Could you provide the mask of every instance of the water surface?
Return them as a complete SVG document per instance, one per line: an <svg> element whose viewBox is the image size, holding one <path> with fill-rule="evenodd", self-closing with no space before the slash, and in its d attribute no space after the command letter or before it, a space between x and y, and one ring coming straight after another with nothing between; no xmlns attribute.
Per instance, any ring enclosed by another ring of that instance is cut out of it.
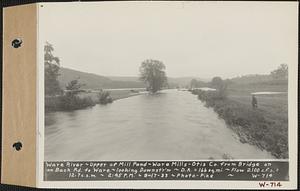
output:
<svg viewBox="0 0 300 191"><path fill-rule="evenodd" d="M45 116L45 160L182 160L215 159L231 158L236 159L268 159L273 158L269 153L261 150L254 146L241 143L235 133L225 125L224 120L220 119L217 115L211 108L207 108L198 100L196 96L186 91L166 90L161 93L154 95L145 94L115 101L114 103L106 105L97 105L91 108L69 112L59 112L47 113Z"/></svg>

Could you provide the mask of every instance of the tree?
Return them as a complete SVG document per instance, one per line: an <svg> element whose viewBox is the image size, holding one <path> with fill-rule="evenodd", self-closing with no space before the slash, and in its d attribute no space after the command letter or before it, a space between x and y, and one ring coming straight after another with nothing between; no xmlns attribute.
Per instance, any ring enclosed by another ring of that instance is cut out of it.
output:
<svg viewBox="0 0 300 191"><path fill-rule="evenodd" d="M223 81L221 77L214 77L211 81L211 85L213 88L220 89L222 87L223 83Z"/></svg>
<svg viewBox="0 0 300 191"><path fill-rule="evenodd" d="M72 80L66 85L66 94L62 96L60 96L60 110L73 110L80 109L88 107L93 106L96 104L91 98L92 97L87 97L79 98L81 97L77 95L82 91L81 88L85 84L80 84L79 82L79 78Z"/></svg>
<svg viewBox="0 0 300 191"><path fill-rule="evenodd" d="M58 79L57 79L60 74L59 73L60 66L60 62L59 58L54 56L52 53L54 50L53 46L49 43L47 41L44 47L44 55L45 79L45 94L51 96L53 96L61 93L62 91L59 85Z"/></svg>
<svg viewBox="0 0 300 191"><path fill-rule="evenodd" d="M198 81L196 79L192 79L190 83L190 87L192 88L196 88L198 85Z"/></svg>
<svg viewBox="0 0 300 191"><path fill-rule="evenodd" d="M271 75L273 79L283 80L287 80L288 78L288 65L286 64L281 64L278 68L270 73L270 75Z"/></svg>
<svg viewBox="0 0 300 191"><path fill-rule="evenodd" d="M227 86L229 81L227 80L223 81L221 77L214 77L211 82L211 86L214 88L216 88L218 95L219 98L223 98L222 99L227 97Z"/></svg>
<svg viewBox="0 0 300 191"><path fill-rule="evenodd" d="M78 94L81 90L80 90L83 85L84 87L84 84L80 84L79 81L79 77L78 79L72 80L66 85L67 96L74 96Z"/></svg>
<svg viewBox="0 0 300 191"><path fill-rule="evenodd" d="M150 92L155 93L160 90L161 90L161 88L167 84L167 79L165 71L164 71L166 67L165 66L161 61L149 59L144 61L143 61L139 69L140 71L140 80L141 80L147 84L147 88Z"/></svg>

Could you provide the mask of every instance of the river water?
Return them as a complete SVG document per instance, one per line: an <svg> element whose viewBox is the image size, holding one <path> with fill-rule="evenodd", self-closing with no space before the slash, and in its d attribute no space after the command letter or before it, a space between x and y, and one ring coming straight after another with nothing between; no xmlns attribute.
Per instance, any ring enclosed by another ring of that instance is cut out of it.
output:
<svg viewBox="0 0 300 191"><path fill-rule="evenodd" d="M97 105L91 108L69 112L62 112L46 113L45 118L45 160L186 160L209 159L225 159L229 158L238 159L268 159L275 158L270 153L261 150L254 146L240 142L238 137L230 128L226 127L224 120L220 119L217 115L211 108L207 108L198 100L196 96L186 91L166 90L156 95L145 94L115 101L114 103L106 105Z"/></svg>

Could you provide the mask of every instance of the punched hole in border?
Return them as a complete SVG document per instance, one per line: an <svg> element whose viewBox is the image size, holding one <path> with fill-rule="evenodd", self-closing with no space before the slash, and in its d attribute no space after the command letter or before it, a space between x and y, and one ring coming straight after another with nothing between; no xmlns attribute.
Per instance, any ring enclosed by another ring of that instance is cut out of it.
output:
<svg viewBox="0 0 300 191"><path fill-rule="evenodd" d="M22 47L21 46L23 42L21 38L17 38L12 41L12 45L15 49L16 48Z"/></svg>
<svg viewBox="0 0 300 191"><path fill-rule="evenodd" d="M16 151L20 151L22 148L22 143L21 142L17 142L13 144L13 149L14 147Z"/></svg>

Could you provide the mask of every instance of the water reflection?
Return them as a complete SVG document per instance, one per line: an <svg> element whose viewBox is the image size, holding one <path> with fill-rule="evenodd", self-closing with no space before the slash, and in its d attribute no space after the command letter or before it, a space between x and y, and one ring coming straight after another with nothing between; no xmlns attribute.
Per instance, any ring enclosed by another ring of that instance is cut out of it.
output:
<svg viewBox="0 0 300 191"><path fill-rule="evenodd" d="M193 95L188 92L173 90L167 90L156 95L150 95L146 94L115 101L113 104L105 105L97 105L92 108L70 112L61 112L47 113L45 117L46 122L45 131L45 160L177 160L218 159L222 159L224 155L237 159L248 159L273 158L270 154L255 147L247 144L242 144L234 133L226 126L224 121L218 118L217 114L211 109L207 108Z"/></svg>
<svg viewBox="0 0 300 191"><path fill-rule="evenodd" d="M283 94L287 94L287 92L254 92L250 94L255 95L272 95Z"/></svg>

